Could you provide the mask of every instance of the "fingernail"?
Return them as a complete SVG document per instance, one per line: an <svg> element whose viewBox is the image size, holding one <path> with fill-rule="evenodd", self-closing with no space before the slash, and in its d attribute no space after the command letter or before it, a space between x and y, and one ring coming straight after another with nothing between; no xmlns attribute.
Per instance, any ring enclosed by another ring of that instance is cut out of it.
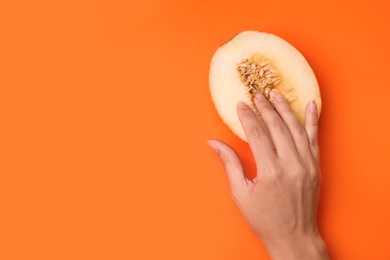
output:
<svg viewBox="0 0 390 260"><path fill-rule="evenodd" d="M279 102L283 102L284 101L284 97L278 92L275 91L274 96L275 99Z"/></svg>
<svg viewBox="0 0 390 260"><path fill-rule="evenodd" d="M267 100L263 94L259 93L258 92L255 96L256 99L263 102L263 101L267 101Z"/></svg>
<svg viewBox="0 0 390 260"><path fill-rule="evenodd" d="M248 107L246 103L241 101L240 101L237 106L238 106L238 108L242 109L246 109Z"/></svg>
<svg viewBox="0 0 390 260"><path fill-rule="evenodd" d="M207 142L210 147L214 152L218 153L218 148L215 143L211 140L207 140Z"/></svg>
<svg viewBox="0 0 390 260"><path fill-rule="evenodd" d="M317 110L316 102L314 100L310 101L309 108L309 109L312 114L316 114L318 113Z"/></svg>

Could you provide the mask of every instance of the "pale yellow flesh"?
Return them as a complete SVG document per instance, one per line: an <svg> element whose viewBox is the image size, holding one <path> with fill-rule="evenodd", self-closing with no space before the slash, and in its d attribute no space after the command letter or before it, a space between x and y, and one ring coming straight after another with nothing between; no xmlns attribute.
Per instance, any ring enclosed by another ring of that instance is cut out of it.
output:
<svg viewBox="0 0 390 260"><path fill-rule="evenodd" d="M304 121L306 104L311 100L315 100L317 104L319 112L321 111L321 98L318 84L315 76L311 68L303 56L291 45L282 39L274 35L266 33L254 31L245 31L240 33L224 45L218 48L213 57L210 65L209 80L210 89L212 98L218 112L222 119L235 134L246 142L246 137L237 115L236 108L238 102L243 101L251 106L250 96L237 71L237 67L239 63L253 55L259 55L270 62L281 74L284 80L275 88L287 98L295 97L296 99L290 104L292 109L302 124ZM290 92L285 93L285 89L293 87Z"/></svg>

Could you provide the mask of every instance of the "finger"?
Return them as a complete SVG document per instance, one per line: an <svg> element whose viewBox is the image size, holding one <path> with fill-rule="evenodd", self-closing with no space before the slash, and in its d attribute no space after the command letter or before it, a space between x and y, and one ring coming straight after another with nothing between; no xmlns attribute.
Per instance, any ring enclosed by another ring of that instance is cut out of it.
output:
<svg viewBox="0 0 390 260"><path fill-rule="evenodd" d="M318 135L318 110L316 102L313 100L307 104L306 109L305 123L305 127L309 141L310 150L311 150L313 156L317 163L319 163L319 156Z"/></svg>
<svg viewBox="0 0 390 260"><path fill-rule="evenodd" d="M272 141L275 146L277 153L277 157L284 158L288 157L297 152L292 138L288 128L286 125L272 106L271 104L262 94L258 93L255 97L255 103L258 111L261 117L268 129L271 135Z"/></svg>
<svg viewBox="0 0 390 260"><path fill-rule="evenodd" d="M297 117L292 110L289 104L281 94L277 92L274 92L274 103L276 110L288 128L294 142L296 148L301 158L308 158L309 155L311 155L311 151L309 145L307 134L305 129L300 122Z"/></svg>
<svg viewBox="0 0 390 260"><path fill-rule="evenodd" d="M248 187L250 185L251 181L246 178L242 164L240 159L235 151L228 145L223 142L214 139L208 141L209 146L217 153L224 167L227 174L230 185L233 189L244 187Z"/></svg>
<svg viewBox="0 0 390 260"><path fill-rule="evenodd" d="M257 165L261 171L262 165L266 165L272 161L276 159L274 148L267 129L262 120L257 117L254 112L249 106L242 102L237 104L237 113L243 128Z"/></svg>

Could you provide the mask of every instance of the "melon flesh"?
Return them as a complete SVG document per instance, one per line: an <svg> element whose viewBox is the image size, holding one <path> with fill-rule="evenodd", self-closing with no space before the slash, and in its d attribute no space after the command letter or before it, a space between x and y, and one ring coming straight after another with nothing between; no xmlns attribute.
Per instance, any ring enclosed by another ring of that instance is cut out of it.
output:
<svg viewBox="0 0 390 260"><path fill-rule="evenodd" d="M304 123L306 104L313 99L317 103L319 114L321 110L321 99L319 87L313 71L301 53L290 44L281 38L271 34L257 31L245 31L238 34L229 41L217 49L211 61L209 73L209 83L212 99L219 114L228 127L239 137L243 140L247 141L244 132L237 115L236 108L238 102L242 100L255 110L248 88L243 81L241 75L238 70L239 66L243 61L252 57L256 57L254 61L263 62L269 62L272 66L281 76L281 82L273 88L283 95L289 102L292 109L302 124Z"/></svg>

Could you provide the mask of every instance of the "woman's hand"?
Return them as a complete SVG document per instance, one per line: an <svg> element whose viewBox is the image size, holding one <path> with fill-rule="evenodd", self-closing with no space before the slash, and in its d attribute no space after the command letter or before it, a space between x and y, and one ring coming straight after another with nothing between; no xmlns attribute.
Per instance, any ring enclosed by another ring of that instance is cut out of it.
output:
<svg viewBox="0 0 390 260"><path fill-rule="evenodd" d="M308 103L306 109L305 127L303 127L281 94L275 93L274 103L275 109L262 94L256 94L255 103L260 116L256 115L245 103L238 103L237 112L246 135L257 166L257 177L252 181L246 178L241 161L235 151L229 145L217 140L210 140L209 144L218 154L225 168L231 187L231 193L235 202L250 226L262 241L273 259L281 260L294 259L328 259L326 246L320 235L317 227L316 218L321 176L320 172L318 138L318 110L314 101Z"/></svg>

